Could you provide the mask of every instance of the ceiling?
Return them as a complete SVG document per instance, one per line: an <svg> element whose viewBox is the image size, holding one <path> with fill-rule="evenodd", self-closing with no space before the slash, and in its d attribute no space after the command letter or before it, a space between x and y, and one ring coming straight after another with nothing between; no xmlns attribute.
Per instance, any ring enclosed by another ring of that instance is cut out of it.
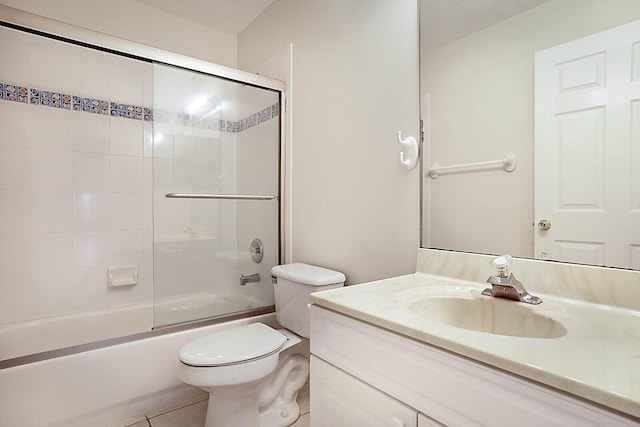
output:
<svg viewBox="0 0 640 427"><path fill-rule="evenodd" d="M219 29L232 34L238 34L243 30L275 0L134 0L138 2L199 23Z"/></svg>
<svg viewBox="0 0 640 427"><path fill-rule="evenodd" d="M549 0L420 0L420 39L421 51L432 49L492 25L502 20L544 3Z"/></svg>
<svg viewBox="0 0 640 427"><path fill-rule="evenodd" d="M549 0L420 0L421 44L422 50L434 48L494 24L501 20L543 3ZM275 0L135 0L141 3L202 24L214 27L233 34L239 34Z"/></svg>

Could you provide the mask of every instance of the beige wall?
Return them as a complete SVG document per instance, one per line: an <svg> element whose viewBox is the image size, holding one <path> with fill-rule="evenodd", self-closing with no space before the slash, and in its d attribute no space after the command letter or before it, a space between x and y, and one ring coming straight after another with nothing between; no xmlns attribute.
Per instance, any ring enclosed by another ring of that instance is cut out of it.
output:
<svg viewBox="0 0 640 427"><path fill-rule="evenodd" d="M345 272L349 283L358 283L415 271L416 248L419 244L419 170L407 171L400 166L396 132L400 130L407 135L418 135L418 83L417 2L413 0L326 0L321 2L309 0L277 0L238 37L238 64L240 69L257 70L291 43L293 47L292 108L293 119L292 140L292 261L312 263Z"/></svg>
<svg viewBox="0 0 640 427"><path fill-rule="evenodd" d="M534 53L539 50L623 24L640 18L640 0L552 0L544 4L491 27L422 55L422 90L423 100L430 96L430 116L423 102L423 116L430 125L430 157L424 157L427 166L432 160L444 165L499 159L512 150L518 157L518 167L512 174L501 171L450 175L428 180L424 188L425 214L423 221L423 246L493 253L508 253L521 256L533 256L533 237L534 73Z"/></svg>
<svg viewBox="0 0 640 427"><path fill-rule="evenodd" d="M107 1L89 0L0 0L0 4L12 7L74 25L110 35L227 66L235 67L237 56L236 36L232 34L176 16L131 0L111 0Z"/></svg>

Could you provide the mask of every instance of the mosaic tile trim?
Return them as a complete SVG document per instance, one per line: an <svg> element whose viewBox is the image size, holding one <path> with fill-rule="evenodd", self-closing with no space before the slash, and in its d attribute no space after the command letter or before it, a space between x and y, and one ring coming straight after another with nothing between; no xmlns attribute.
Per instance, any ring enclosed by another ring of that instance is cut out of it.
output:
<svg viewBox="0 0 640 427"><path fill-rule="evenodd" d="M206 119L195 118L186 114L179 114L152 109L145 107L119 103L44 90L0 82L0 100L78 111L136 120L151 121L155 120L168 123L173 123L192 127L209 129L233 133L238 133L258 125L279 116L280 108L279 103L274 104L238 121L221 120L212 118Z"/></svg>
<svg viewBox="0 0 640 427"><path fill-rule="evenodd" d="M126 104L121 104L104 100L90 98L86 98L75 95L61 93L34 88L29 88L13 84L0 82L0 100L38 105L55 108L121 117L131 119L150 121L153 120L152 110L144 107Z"/></svg>
<svg viewBox="0 0 640 427"><path fill-rule="evenodd" d="M279 116L280 104L276 103L238 121L234 121L208 118L202 119L186 114L180 114L159 110L154 110L154 120L161 122L181 125L191 127L207 129L232 133L239 133L267 121Z"/></svg>

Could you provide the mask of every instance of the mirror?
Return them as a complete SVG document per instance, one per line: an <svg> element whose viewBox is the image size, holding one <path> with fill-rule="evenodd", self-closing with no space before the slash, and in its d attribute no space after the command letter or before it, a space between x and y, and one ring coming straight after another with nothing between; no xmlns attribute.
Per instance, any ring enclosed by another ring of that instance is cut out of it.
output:
<svg viewBox="0 0 640 427"><path fill-rule="evenodd" d="M640 236L640 140L634 136L635 96L621 110L632 113L629 135L625 140L631 151L614 167L604 161L577 159L568 155L610 146L604 124L617 120L609 108L608 116L599 116L600 106L576 107L575 111L590 112L579 116L565 112L550 113L555 127L550 130L543 125L547 119L539 117L541 106L551 105L538 78L546 72L536 62L536 52L549 52L556 46L586 45L591 53L578 54L572 60L552 59L547 66L566 79L575 79L575 88L567 88L567 93L594 93L599 87L591 87L587 76L592 73L612 82L613 74L596 58L610 58L602 47L593 45L594 35L606 31L609 39L613 37L609 31L640 20L640 0L614 0L607 2L596 0L534 0L469 2L462 0L421 0L421 116L424 128L422 243L424 247L493 254L507 253L519 257L549 259L626 268L640 269L640 241L626 242L621 254L612 259L598 238L586 235L561 241L554 246L539 243L540 237L563 228L573 228L588 231L599 229L607 236ZM611 220L600 226L576 218L571 211L597 212L614 200L630 215L625 221ZM507 158L508 153L514 154L517 167L509 173L499 163L451 170L431 179L427 170L436 163L441 166L497 161ZM549 230L546 214L534 211L544 205L539 196L552 195L552 203L569 213L568 226L551 219ZM618 174L625 173L625 191L613 191L596 187L612 180L605 172ZM545 180L545 167L565 186L555 193ZM562 140L565 146L549 151L541 145L548 138ZM625 49L634 68L640 57L634 48L640 44L626 43L634 49ZM594 191L604 194L599 202L585 202ZM581 185L565 184L572 174ZM592 129L603 138L588 136L585 129ZM571 210L560 202L571 198ZM565 155L560 161L553 157L558 153ZM568 162L573 168L561 170Z"/></svg>

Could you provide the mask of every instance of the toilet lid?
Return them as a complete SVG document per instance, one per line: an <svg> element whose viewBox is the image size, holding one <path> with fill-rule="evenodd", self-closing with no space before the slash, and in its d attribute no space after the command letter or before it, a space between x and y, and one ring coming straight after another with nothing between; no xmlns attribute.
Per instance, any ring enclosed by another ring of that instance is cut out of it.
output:
<svg viewBox="0 0 640 427"><path fill-rule="evenodd" d="M254 323L214 333L193 341L182 347L179 353L180 360L184 363L193 366L206 366L211 367L235 364L245 362L272 354L282 348L287 339L283 334L261 323Z"/></svg>

